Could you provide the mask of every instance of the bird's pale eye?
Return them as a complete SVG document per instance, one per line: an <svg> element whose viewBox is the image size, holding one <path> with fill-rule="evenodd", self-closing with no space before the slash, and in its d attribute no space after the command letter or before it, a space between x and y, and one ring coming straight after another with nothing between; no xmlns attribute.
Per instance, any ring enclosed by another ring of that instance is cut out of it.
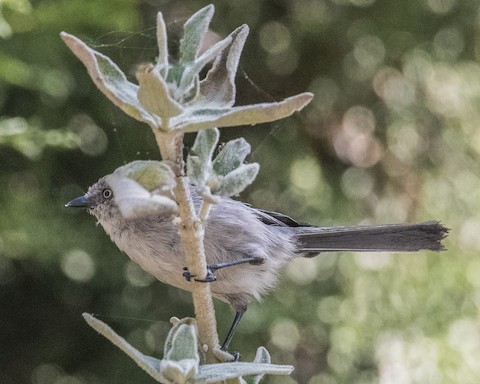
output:
<svg viewBox="0 0 480 384"><path fill-rule="evenodd" d="M106 188L106 189L103 190L102 193L103 198L108 199L110 199L112 197L113 193L111 189Z"/></svg>

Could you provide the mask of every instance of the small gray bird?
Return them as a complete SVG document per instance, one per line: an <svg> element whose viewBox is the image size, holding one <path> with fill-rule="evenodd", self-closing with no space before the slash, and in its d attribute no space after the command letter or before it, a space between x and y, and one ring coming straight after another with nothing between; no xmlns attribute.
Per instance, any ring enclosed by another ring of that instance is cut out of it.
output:
<svg viewBox="0 0 480 384"><path fill-rule="evenodd" d="M227 349L240 320L252 299L258 299L274 287L280 268L295 257L311 257L323 252L340 251L377 251L410 252L422 250L440 251L444 249L441 242L449 230L436 221L411 224L398 224L370 226L336 227L318 227L298 222L285 215L253 208L241 202L228 198L222 198L219 203L213 205L206 223L204 243L209 272L207 281L211 283L212 295L231 305L236 312L235 319L221 348ZM120 212L108 174L90 187L87 193L67 203L67 207L87 208L89 213L94 216L117 246L146 271L164 283L189 291L192 277L185 269L186 263L172 212L127 219ZM199 209L201 200L192 187L195 206Z"/></svg>

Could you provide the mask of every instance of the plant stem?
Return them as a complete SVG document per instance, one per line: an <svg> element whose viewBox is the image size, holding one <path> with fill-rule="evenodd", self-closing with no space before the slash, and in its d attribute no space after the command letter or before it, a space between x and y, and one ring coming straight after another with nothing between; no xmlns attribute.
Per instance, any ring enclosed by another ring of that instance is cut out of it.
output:
<svg viewBox="0 0 480 384"><path fill-rule="evenodd" d="M176 178L176 186L174 191L176 200L179 205L179 215L181 222L179 229L179 234L187 265L190 273L200 279L205 279L207 275L207 266L204 248L204 223L199 217L194 207L187 178L184 173L183 146L183 133L179 132L166 133L154 130L155 137L163 159L171 162ZM192 280L191 290L199 334L199 341L206 353L206 363L218 362L213 353L214 349L219 348L219 341L210 284ZM203 219L206 213L202 211Z"/></svg>
<svg viewBox="0 0 480 384"><path fill-rule="evenodd" d="M198 217L202 225L205 225L205 222L208 217L208 215L210 211L211 205L212 203L204 199L200 208L198 215Z"/></svg>
<svg viewBox="0 0 480 384"><path fill-rule="evenodd" d="M175 191L175 195L179 205L179 213L181 220L181 226L179 232L182 244L186 257L187 265L191 274L201 279L206 279L207 266L204 249L204 228L203 224L199 219L196 213L190 196L188 183L185 177L178 179ZM192 281L192 295L199 332L199 338L201 345L207 345L207 362L215 362L216 360L212 353L213 349L219 346L214 308L210 288L210 284Z"/></svg>

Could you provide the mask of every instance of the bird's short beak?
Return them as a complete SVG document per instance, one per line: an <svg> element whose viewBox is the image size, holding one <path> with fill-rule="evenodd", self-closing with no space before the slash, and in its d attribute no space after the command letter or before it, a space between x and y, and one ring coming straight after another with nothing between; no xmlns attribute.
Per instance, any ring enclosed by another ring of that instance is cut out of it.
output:
<svg viewBox="0 0 480 384"><path fill-rule="evenodd" d="M66 204L65 203L65 207L85 208L90 208L94 206L96 204L91 200L90 200L88 195L86 194L84 195L76 198L70 201Z"/></svg>

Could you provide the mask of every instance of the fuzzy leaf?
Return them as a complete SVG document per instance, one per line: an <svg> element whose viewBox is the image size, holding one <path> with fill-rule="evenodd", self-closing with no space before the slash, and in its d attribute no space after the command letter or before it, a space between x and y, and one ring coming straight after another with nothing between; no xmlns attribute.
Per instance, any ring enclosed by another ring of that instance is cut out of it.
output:
<svg viewBox="0 0 480 384"><path fill-rule="evenodd" d="M170 320L172 327L168 334L164 344L164 355L167 356L170 352L172 348L174 340L174 336L176 335L177 331L181 326L186 325L194 327L196 327L196 319L194 318L188 317L181 319L175 318L177 317L172 317Z"/></svg>
<svg viewBox="0 0 480 384"><path fill-rule="evenodd" d="M248 25L242 25L230 34L231 42L216 59L212 67L207 74L205 79L200 82L200 93L198 101L208 105L214 105L218 107L230 107L234 104L236 93L235 78L239 61L244 44L249 32Z"/></svg>
<svg viewBox="0 0 480 384"><path fill-rule="evenodd" d="M157 17L157 42L159 53L156 61L160 71L160 74L164 79L167 78L168 72L168 44L166 27L162 12L158 12Z"/></svg>
<svg viewBox="0 0 480 384"><path fill-rule="evenodd" d="M278 120L291 115L296 111L300 110L309 103L313 96L311 93L303 93L275 103L265 103L221 109L193 109L171 119L170 123L172 128L184 130L186 132L192 132L210 128L245 125L253 125Z"/></svg>
<svg viewBox="0 0 480 384"><path fill-rule="evenodd" d="M202 365L198 366L197 358L189 359L189 353L183 358L179 355L180 360L169 360L165 359L159 360L143 354L128 343L108 325L89 314L85 313L82 315L88 324L134 360L136 364L157 381L163 384L193 383L211 383L237 379L243 383L242 376L258 377L265 374L288 375L293 371L293 366L272 364L268 362L262 363L258 361L266 361L263 357L259 358L260 347L253 363L236 362ZM197 345L197 333L191 333L189 327L196 328L191 324L191 319L183 319L173 326L167 337L166 348L168 343L172 348L178 336L177 342L182 342L183 337L191 338L193 336ZM265 351L261 355L269 354Z"/></svg>
<svg viewBox="0 0 480 384"><path fill-rule="evenodd" d="M184 26L184 35L180 42L180 48L179 46L180 55L178 64L172 66L169 71L167 81L180 85L185 68L194 62L196 58L201 45L202 40L208 30L209 25L214 12L214 5L208 5L197 12L188 19Z"/></svg>
<svg viewBox="0 0 480 384"><path fill-rule="evenodd" d="M187 159L187 173L190 179L195 185L200 186L204 185L209 177L211 166L211 159L219 138L219 133L218 129L210 129L198 132L193 146Z"/></svg>
<svg viewBox="0 0 480 384"><path fill-rule="evenodd" d="M88 324L90 326L116 346L131 358L141 368L156 380L163 383L165 381L160 381L159 376L160 364L160 360L147 356L143 354L132 346L123 338L116 333L111 327L87 313L82 313L83 317Z"/></svg>
<svg viewBox="0 0 480 384"><path fill-rule="evenodd" d="M127 177L135 181L148 191L150 192L157 190L162 193L166 193L172 191L175 186L175 176L169 165L163 161L145 160L138 160L129 163L116 169L113 173Z"/></svg>
<svg viewBox="0 0 480 384"><path fill-rule="evenodd" d="M254 363L265 364L271 364L271 358L269 352L263 347L259 347L257 350L255 358L253 361ZM244 377L244 379L247 384L258 384L261 380L263 378L264 374L260 374L256 375L248 376Z"/></svg>
<svg viewBox="0 0 480 384"><path fill-rule="evenodd" d="M144 122L156 129L160 125L160 121L145 110L137 99L138 86L128 81L123 72L106 56L92 49L79 39L72 35L62 32L60 36L73 53L82 61L94 83L112 102L126 113L137 120Z"/></svg>
<svg viewBox="0 0 480 384"><path fill-rule="evenodd" d="M264 364L241 362L231 362L229 363L200 365L198 373L194 376L194 382L201 383L209 383L222 381L248 375L272 374L281 375L289 375L293 370L293 366L269 364Z"/></svg>
<svg viewBox="0 0 480 384"><path fill-rule="evenodd" d="M198 11L188 19L184 26L184 35L180 43L180 63L188 63L193 62L196 58L202 42L214 13L214 6L211 4Z"/></svg>
<svg viewBox="0 0 480 384"><path fill-rule="evenodd" d="M198 362L191 360L183 360L179 361L167 360L162 359L160 363L160 377L163 382L170 384L183 384L190 380L198 371Z"/></svg>
<svg viewBox="0 0 480 384"><path fill-rule="evenodd" d="M162 118L162 121L181 114L183 110L182 106L171 97L168 88L167 84L156 68L151 65L145 65L140 67L136 74L139 84L138 98L143 107L149 112Z"/></svg>
<svg viewBox="0 0 480 384"><path fill-rule="evenodd" d="M164 215L162 216L170 215L177 211L177 205L175 201L165 196L157 194L150 193L138 183L132 179L114 173L106 177L106 181L112 189L116 203L123 217L129 219L140 218L149 216Z"/></svg>
<svg viewBox="0 0 480 384"><path fill-rule="evenodd" d="M199 186L206 184L206 176L207 174L205 164L201 161L199 157L193 156L189 156L187 159L187 173L192 184Z"/></svg>
<svg viewBox="0 0 480 384"><path fill-rule="evenodd" d="M255 363L269 364L271 363L271 359L270 355L268 351L265 347L262 346L257 349L256 355L253 361Z"/></svg>
<svg viewBox="0 0 480 384"><path fill-rule="evenodd" d="M243 138L237 138L239 139L232 140L226 143L213 162L213 168L216 174L225 176L230 172L239 167L244 161L246 157L250 152L251 148L248 142Z"/></svg>
<svg viewBox="0 0 480 384"><path fill-rule="evenodd" d="M186 359L195 360L198 364L200 360L200 357L198 353L198 349L196 332L197 332L195 325L181 324L177 327L172 328L172 335L170 348L164 357L165 359L178 361Z"/></svg>
<svg viewBox="0 0 480 384"><path fill-rule="evenodd" d="M212 192L214 195L227 196L233 196L238 194L248 187L254 180L258 173L259 169L259 165L256 162L251 164L244 164L239 167L228 174L221 180L219 188L215 190L212 187Z"/></svg>
<svg viewBox="0 0 480 384"><path fill-rule="evenodd" d="M232 38L227 37L214 45L207 50L202 56L193 62L185 66L180 83L177 90L175 92L175 97L178 98L186 93L193 86L195 82L198 78L199 72L203 69L206 64L215 58L221 50L225 48L230 42Z"/></svg>

